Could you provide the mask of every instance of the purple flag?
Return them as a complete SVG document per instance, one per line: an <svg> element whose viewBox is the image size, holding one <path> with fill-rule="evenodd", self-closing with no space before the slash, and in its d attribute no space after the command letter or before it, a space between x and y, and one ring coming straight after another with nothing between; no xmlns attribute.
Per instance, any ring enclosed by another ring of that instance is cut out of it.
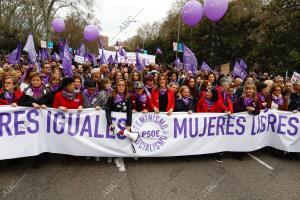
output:
<svg viewBox="0 0 300 200"><path fill-rule="evenodd" d="M12 51L9 55L9 56L8 60L9 64L18 64L20 62L21 50L21 44L19 43L16 49Z"/></svg>
<svg viewBox="0 0 300 200"><path fill-rule="evenodd" d="M27 39L26 45L25 46L23 50L24 52L25 50L28 54L28 57L29 61L31 64L35 64L36 62L37 53L36 52L33 39L33 35L30 33Z"/></svg>
<svg viewBox="0 0 300 200"><path fill-rule="evenodd" d="M115 57L113 63L114 64L118 64L118 53L116 51Z"/></svg>
<svg viewBox="0 0 300 200"><path fill-rule="evenodd" d="M107 61L104 53L104 49L102 47L102 51L100 59L100 65L105 64L107 64Z"/></svg>
<svg viewBox="0 0 300 200"><path fill-rule="evenodd" d="M112 55L111 54L107 60L107 63L110 65L112 65L114 60Z"/></svg>
<svg viewBox="0 0 300 200"><path fill-rule="evenodd" d="M139 53L137 51L136 54L136 67L137 71L142 71L144 66L143 67L143 62L142 64L139 57Z"/></svg>
<svg viewBox="0 0 300 200"><path fill-rule="evenodd" d="M241 78L243 81L247 75L247 73L245 71L240 65L239 61L236 61L235 65L234 66L234 70L233 68L232 75L233 77L237 77L237 76Z"/></svg>
<svg viewBox="0 0 300 200"><path fill-rule="evenodd" d="M163 53L161 49L159 48L156 49L156 54L158 54L162 55Z"/></svg>
<svg viewBox="0 0 300 200"><path fill-rule="evenodd" d="M184 66L187 71L192 71L194 73L196 72L197 66L197 60L194 54L187 46L183 45L183 62Z"/></svg>
<svg viewBox="0 0 300 200"><path fill-rule="evenodd" d="M126 58L127 60L127 52L122 48L120 48L119 51L120 56L122 56Z"/></svg>
<svg viewBox="0 0 300 200"><path fill-rule="evenodd" d="M240 59L239 64L241 68L245 71L246 71L247 67L247 65L243 59Z"/></svg>
<svg viewBox="0 0 300 200"><path fill-rule="evenodd" d="M81 56L83 57L86 53L86 49L84 43L81 43L80 47L79 48L78 50L77 48L76 55Z"/></svg>
<svg viewBox="0 0 300 200"><path fill-rule="evenodd" d="M209 72L213 70L209 67L209 66L204 60L201 66L201 69L200 70Z"/></svg>
<svg viewBox="0 0 300 200"><path fill-rule="evenodd" d="M64 75L68 77L72 77L73 76L72 65L72 56L70 51L69 50L69 46L67 42L66 42L64 46L64 51L62 62L63 71Z"/></svg>
<svg viewBox="0 0 300 200"><path fill-rule="evenodd" d="M96 60L96 56L94 54L90 53L86 53L84 57L85 61L89 61L94 67L97 65Z"/></svg>
<svg viewBox="0 0 300 200"><path fill-rule="evenodd" d="M55 52L53 53L51 59L52 57L52 60L56 61L56 62L60 60L60 56Z"/></svg>
<svg viewBox="0 0 300 200"><path fill-rule="evenodd" d="M180 58L178 56L177 58L173 63L176 65L180 64L181 62Z"/></svg>
<svg viewBox="0 0 300 200"><path fill-rule="evenodd" d="M39 56L38 57L43 61L44 61L48 59L49 59L49 57L48 50L46 48L42 48L39 52Z"/></svg>

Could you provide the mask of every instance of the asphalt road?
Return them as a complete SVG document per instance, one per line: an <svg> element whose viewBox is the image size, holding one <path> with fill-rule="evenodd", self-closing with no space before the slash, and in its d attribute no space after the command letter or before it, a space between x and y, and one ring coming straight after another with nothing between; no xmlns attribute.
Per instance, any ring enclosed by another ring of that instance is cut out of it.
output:
<svg viewBox="0 0 300 200"><path fill-rule="evenodd" d="M73 157L67 162L63 155L50 155L40 168L36 169L31 167L32 161L28 158L22 162L12 161L0 161L0 199L15 200L35 200L40 199L44 200L85 199L100 200L104 199L117 200L146 200L150 199L157 200L218 200L222 199L231 200L295 200L300 199L300 165L299 160L279 159L267 151L252 152L253 157L246 155L243 161L239 161L231 157L229 153L224 156L223 163L217 163L212 155L168 158L141 158L136 161L132 159L125 159L126 172L119 172L115 165L107 163L107 159L103 158L98 162L80 157Z"/></svg>

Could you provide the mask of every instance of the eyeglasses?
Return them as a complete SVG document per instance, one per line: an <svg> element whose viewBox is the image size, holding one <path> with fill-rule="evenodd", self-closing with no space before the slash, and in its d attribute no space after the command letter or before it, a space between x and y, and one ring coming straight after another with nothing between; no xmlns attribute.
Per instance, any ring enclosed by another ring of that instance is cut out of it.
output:
<svg viewBox="0 0 300 200"><path fill-rule="evenodd" d="M273 90L277 92L279 92L277 91L281 92L281 89L277 90Z"/></svg>
<svg viewBox="0 0 300 200"><path fill-rule="evenodd" d="M149 79L148 81L155 81L153 79Z"/></svg>

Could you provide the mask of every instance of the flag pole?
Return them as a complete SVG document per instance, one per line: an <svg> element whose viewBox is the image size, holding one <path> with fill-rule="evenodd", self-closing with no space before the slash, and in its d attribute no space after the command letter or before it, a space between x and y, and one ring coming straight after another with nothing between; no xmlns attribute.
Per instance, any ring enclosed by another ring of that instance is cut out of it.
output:
<svg viewBox="0 0 300 200"><path fill-rule="evenodd" d="M176 56L176 60L178 57L178 47L180 36L180 29L181 17L179 12L178 19L179 17L178 22L178 26L177 39L177 43Z"/></svg>
<svg viewBox="0 0 300 200"><path fill-rule="evenodd" d="M215 22L212 23L213 32L212 37L211 47L210 60L211 65L213 63L214 49L214 43L215 29Z"/></svg>

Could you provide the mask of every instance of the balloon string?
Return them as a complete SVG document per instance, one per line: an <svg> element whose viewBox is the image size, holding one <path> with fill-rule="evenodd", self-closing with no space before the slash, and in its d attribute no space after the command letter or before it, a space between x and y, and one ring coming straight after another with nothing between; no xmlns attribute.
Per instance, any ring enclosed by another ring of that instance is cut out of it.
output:
<svg viewBox="0 0 300 200"><path fill-rule="evenodd" d="M215 29L215 22L213 22L212 27L213 29L212 38L211 53L211 64L213 62L214 50L214 43Z"/></svg>
<svg viewBox="0 0 300 200"><path fill-rule="evenodd" d="M193 34L193 27L191 27L191 36L190 34L191 42L191 46L190 44L191 48L192 50L192 47L193 39L192 41L193 36L192 38Z"/></svg>

